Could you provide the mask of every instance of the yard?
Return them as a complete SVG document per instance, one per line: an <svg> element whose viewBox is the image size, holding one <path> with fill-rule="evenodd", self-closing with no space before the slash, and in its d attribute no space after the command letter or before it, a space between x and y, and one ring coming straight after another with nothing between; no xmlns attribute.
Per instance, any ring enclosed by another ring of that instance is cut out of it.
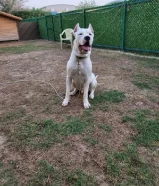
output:
<svg viewBox="0 0 159 186"><path fill-rule="evenodd" d="M71 103L66 107L61 107L62 99L58 97L54 89L63 97L65 93L66 63L70 56L71 50L69 45L65 45L63 50L60 49L59 43L48 41L39 40L31 41L6 43L0 44L0 185L5 186L97 186L144 186L159 185L159 77L159 59L148 57L142 57L109 50L93 49L92 52L93 71L98 76L98 86L96 90L94 100L90 101L92 106L91 109L84 109L82 103L82 95L78 95L71 97Z"/></svg>

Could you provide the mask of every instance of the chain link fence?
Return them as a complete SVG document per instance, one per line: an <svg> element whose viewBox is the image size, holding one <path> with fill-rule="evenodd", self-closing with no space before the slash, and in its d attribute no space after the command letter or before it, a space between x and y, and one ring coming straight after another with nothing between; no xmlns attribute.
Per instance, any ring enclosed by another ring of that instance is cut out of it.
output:
<svg viewBox="0 0 159 186"><path fill-rule="evenodd" d="M125 1L121 3L82 10L77 10L75 11L62 13L54 15L50 15L43 17L35 19L33 21L37 20L39 27L41 38L55 41L59 41L59 35L64 29L68 28L72 28L79 22L81 27L87 27L90 22L93 27L95 32L94 45L96 47L118 49L129 51L147 52L154 53L159 53L159 0L131 0L129 1ZM31 21L31 19L27 20L26 21Z"/></svg>

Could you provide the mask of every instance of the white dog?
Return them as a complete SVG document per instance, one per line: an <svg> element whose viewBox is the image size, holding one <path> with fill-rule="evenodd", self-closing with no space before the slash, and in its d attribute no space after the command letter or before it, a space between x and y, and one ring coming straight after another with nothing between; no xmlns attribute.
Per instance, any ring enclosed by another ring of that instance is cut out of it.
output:
<svg viewBox="0 0 159 186"><path fill-rule="evenodd" d="M73 48L70 58L67 64L67 70L66 87L66 91L65 98L62 104L64 106L68 105L68 103L70 100L70 95L75 95L78 90L81 91L82 89L84 90L83 99L84 108L88 108L91 106L88 100L88 92L90 88L90 94L89 96L92 100L94 97L94 92L97 85L97 81L95 76L92 72L92 63L90 59L91 49L93 41L94 35L94 31L90 23L88 29L80 28L79 24L77 24L74 29L74 33L73 33L75 37ZM71 83L74 89L71 93Z"/></svg>

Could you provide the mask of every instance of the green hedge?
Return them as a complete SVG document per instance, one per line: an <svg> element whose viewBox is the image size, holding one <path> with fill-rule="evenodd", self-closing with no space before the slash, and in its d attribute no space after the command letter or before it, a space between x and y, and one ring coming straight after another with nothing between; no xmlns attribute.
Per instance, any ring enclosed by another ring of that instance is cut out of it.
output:
<svg viewBox="0 0 159 186"><path fill-rule="evenodd" d="M47 11L43 11L39 9L34 9L32 10L15 11L11 13L14 15L20 17L24 19L27 19L30 18L28 19L36 17L41 17L49 14L51 13Z"/></svg>

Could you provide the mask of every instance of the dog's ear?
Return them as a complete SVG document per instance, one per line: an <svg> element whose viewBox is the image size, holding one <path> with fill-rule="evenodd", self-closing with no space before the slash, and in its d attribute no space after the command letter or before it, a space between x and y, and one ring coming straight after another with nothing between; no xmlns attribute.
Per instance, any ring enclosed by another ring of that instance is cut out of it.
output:
<svg viewBox="0 0 159 186"><path fill-rule="evenodd" d="M95 33L94 32L93 28L91 24L90 23L88 28L93 32L91 33Z"/></svg>
<svg viewBox="0 0 159 186"><path fill-rule="evenodd" d="M78 31L79 27L80 29L79 23L77 23L74 29L74 33Z"/></svg>

